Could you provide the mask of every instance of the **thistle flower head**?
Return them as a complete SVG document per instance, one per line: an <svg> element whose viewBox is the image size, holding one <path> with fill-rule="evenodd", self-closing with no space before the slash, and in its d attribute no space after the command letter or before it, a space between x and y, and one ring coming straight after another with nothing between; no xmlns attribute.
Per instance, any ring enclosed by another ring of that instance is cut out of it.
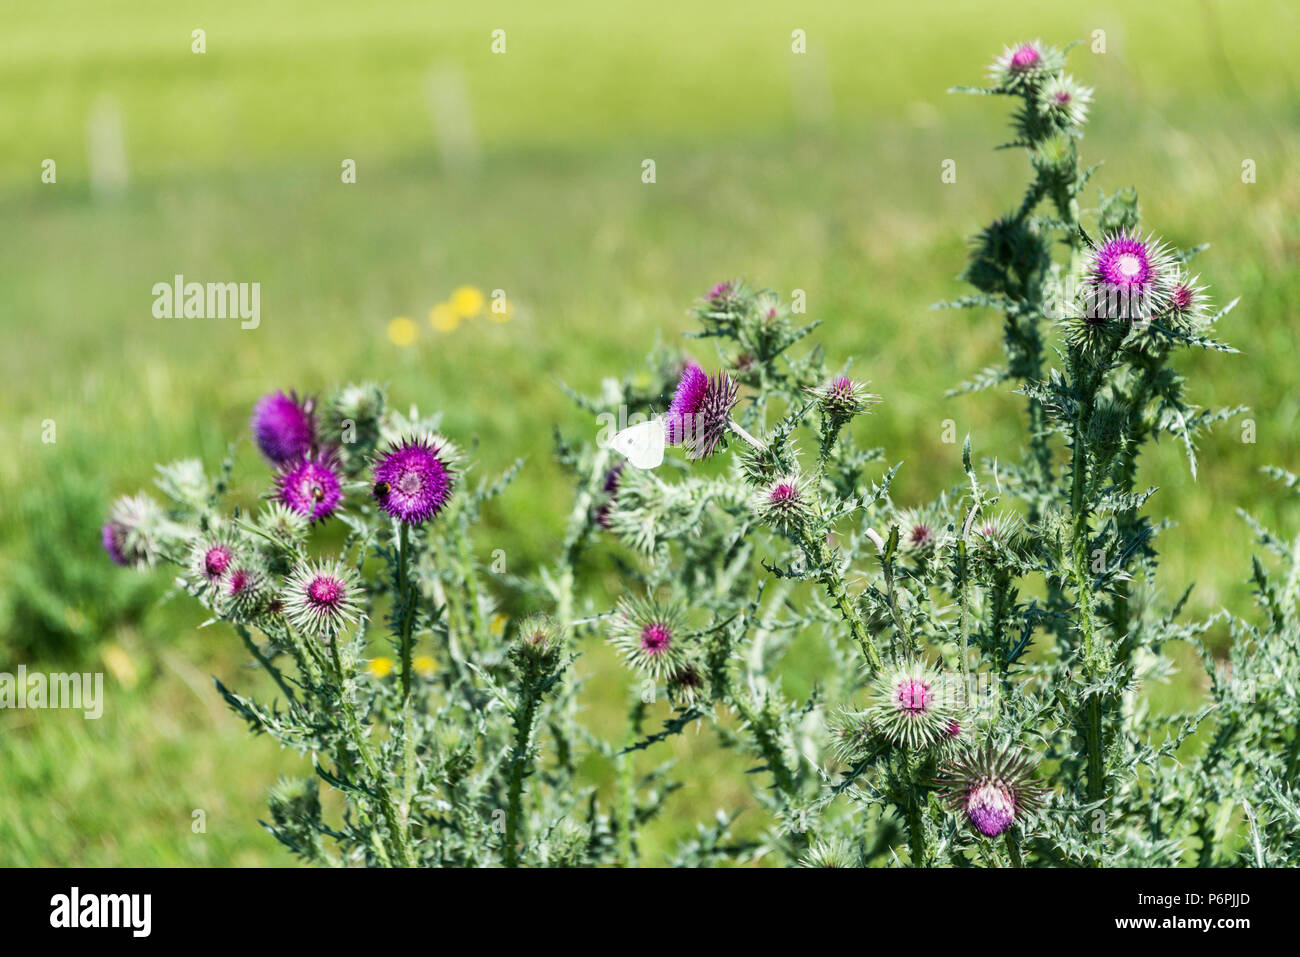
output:
<svg viewBox="0 0 1300 957"><path fill-rule="evenodd" d="M839 376L823 387L807 389L808 393L817 399L819 410L828 417L834 420L845 421L855 416L869 412L872 405L879 400L879 396L868 392L865 383L856 382L845 376Z"/></svg>
<svg viewBox="0 0 1300 957"><path fill-rule="evenodd" d="M1032 758L1017 748L997 749L990 743L981 748L963 750L950 757L942 769L939 781L945 798L953 809L964 812L969 822L980 834L990 838L999 836L1039 806L1046 790L1033 779L1034 763Z"/></svg>
<svg viewBox="0 0 1300 957"><path fill-rule="evenodd" d="M1088 106L1092 99L1093 89L1080 85L1069 75L1055 75L1046 80L1039 91L1038 104L1040 112L1052 118L1062 125L1075 127L1082 126L1087 117Z"/></svg>
<svg viewBox="0 0 1300 957"><path fill-rule="evenodd" d="M688 663L670 675L667 680L667 691L670 698L675 704L690 706L694 704L697 698L703 689L704 679L698 667L694 664Z"/></svg>
<svg viewBox="0 0 1300 957"><path fill-rule="evenodd" d="M234 540L222 531L197 538L190 546L188 565L191 579L204 588L219 589L220 583L238 562L238 553Z"/></svg>
<svg viewBox="0 0 1300 957"><path fill-rule="evenodd" d="M389 445L377 458L372 467L373 494L381 509L391 517L409 525L418 525L438 515L446 505L453 491L456 478L453 468L456 451L449 441L439 436L428 435L407 438Z"/></svg>
<svg viewBox="0 0 1300 957"><path fill-rule="evenodd" d="M961 705L960 686L952 677L921 661L899 663L878 673L871 686L872 701L865 712L875 730L896 746L915 749L928 747L942 741L950 724L958 716Z"/></svg>
<svg viewBox="0 0 1300 957"><path fill-rule="evenodd" d="M602 485L603 501L593 512L593 519L598 527L609 530L612 526L610 515L613 508L624 466L624 462L619 462L607 471Z"/></svg>
<svg viewBox="0 0 1300 957"><path fill-rule="evenodd" d="M1091 249L1085 264L1085 318L1094 321L1112 319L1149 320L1164 309L1174 286L1176 275L1173 257L1168 246L1152 236L1143 239L1134 231L1112 232Z"/></svg>
<svg viewBox="0 0 1300 957"><path fill-rule="evenodd" d="M334 455L330 453L303 456L282 466L276 478L279 501L287 508L313 522L326 520L336 510L342 500L341 473Z"/></svg>
<svg viewBox="0 0 1300 957"><path fill-rule="evenodd" d="M547 614L532 614L519 621L512 653L517 662L527 669L546 671L553 669L558 662L563 643L563 635L558 623Z"/></svg>
<svg viewBox="0 0 1300 957"><path fill-rule="evenodd" d="M664 421L665 437L668 444L685 446L688 458L697 459L709 457L715 452L730 428L731 414L738 400L739 387L734 380L724 372L709 378L697 364L689 361L683 370Z"/></svg>
<svg viewBox="0 0 1300 957"><path fill-rule="evenodd" d="M118 498L110 509L108 519L101 529L101 542L110 559L119 565L140 568L152 566L161 553L161 534L165 516L157 502L143 494Z"/></svg>
<svg viewBox="0 0 1300 957"><path fill-rule="evenodd" d="M311 400L300 401L295 394L287 395L280 390L263 396L255 405L250 424L254 439L264 455L273 465L283 465L310 453L315 439L315 433Z"/></svg>
<svg viewBox="0 0 1300 957"><path fill-rule="evenodd" d="M1190 276L1184 273L1176 278L1169 293L1168 304L1168 313L1171 319L1186 328L1192 328L1202 323L1209 310L1209 297L1205 294L1206 286L1198 284L1199 276Z"/></svg>
<svg viewBox="0 0 1300 957"><path fill-rule="evenodd" d="M357 622L360 616L362 589L357 572L338 560L299 563L289 574L280 595L284 614L291 624L306 636L322 639L330 639Z"/></svg>
<svg viewBox="0 0 1300 957"><path fill-rule="evenodd" d="M676 603L662 603L650 595L643 599L622 599L617 606L612 621L609 641L633 668L656 679L668 678L679 673L690 662L684 629L684 613Z"/></svg>
<svg viewBox="0 0 1300 957"><path fill-rule="evenodd" d="M931 551L938 541L939 523L923 511L916 509L909 509L900 513L897 519L900 546L907 552L921 553Z"/></svg>
<svg viewBox="0 0 1300 957"><path fill-rule="evenodd" d="M230 567L221 580L217 583L215 596L218 607L222 614L235 621L247 621L255 618L265 610L269 598L268 575L258 562L240 556L240 560Z"/></svg>
<svg viewBox="0 0 1300 957"><path fill-rule="evenodd" d="M1021 521L1016 515L1001 513L987 517L979 516L971 528L971 538L973 547L977 555L989 559L997 559L1009 552L1014 552L1020 544L1022 529Z"/></svg>
<svg viewBox="0 0 1300 957"><path fill-rule="evenodd" d="M257 524L260 529L280 542L287 544L298 544L305 538L310 526L309 518L304 514L288 506L282 501L272 500L265 505L257 519Z"/></svg>
<svg viewBox="0 0 1300 957"><path fill-rule="evenodd" d="M781 531L785 531L802 526L811 515L812 509L806 481L798 475L791 474L777 477L755 491L751 500L751 507L759 519Z"/></svg>
<svg viewBox="0 0 1300 957"><path fill-rule="evenodd" d="M1060 70L1064 63L1064 56L1061 51L1037 40L1008 45L989 68L990 79L996 89L1005 92L1012 92L1034 87L1044 79Z"/></svg>
<svg viewBox="0 0 1300 957"><path fill-rule="evenodd" d="M739 286L737 282L729 280L716 283L702 300L710 309L721 312L730 312L738 300L737 293Z"/></svg>
<svg viewBox="0 0 1300 957"><path fill-rule="evenodd" d="M831 840L817 840L810 847L805 858L799 862L800 866L807 868L838 869L849 869L861 867L861 855L848 839L836 838Z"/></svg>

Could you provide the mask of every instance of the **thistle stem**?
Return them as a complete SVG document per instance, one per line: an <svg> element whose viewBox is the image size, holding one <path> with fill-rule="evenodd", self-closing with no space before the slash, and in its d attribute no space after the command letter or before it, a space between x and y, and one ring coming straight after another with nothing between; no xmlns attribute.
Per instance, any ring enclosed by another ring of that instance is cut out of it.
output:
<svg viewBox="0 0 1300 957"><path fill-rule="evenodd" d="M766 451L766 445L753 436L735 421L730 419L729 424L730 429L759 451Z"/></svg>
<svg viewBox="0 0 1300 957"><path fill-rule="evenodd" d="M401 604L399 644L401 661L402 729L403 740L401 822L402 841L409 846L410 836L409 813L413 790L414 736L412 728L411 676L412 668L412 634L415 615L414 594L409 575L409 526L401 521L398 533L398 600Z"/></svg>
<svg viewBox="0 0 1300 957"><path fill-rule="evenodd" d="M337 641L331 641L331 649L339 683L339 701L345 727L359 755L377 796L381 812L385 820L397 859L402 867L416 867L415 861L404 820L400 815L386 780L371 749L351 700L344 685L346 680Z"/></svg>
<svg viewBox="0 0 1300 957"><path fill-rule="evenodd" d="M506 867L517 867L519 863L519 849L517 845L522 813L522 801L523 783L540 694L532 678L524 678L521 687L521 709L516 716L516 736L510 760L510 774L508 788L508 802L504 843L504 863Z"/></svg>

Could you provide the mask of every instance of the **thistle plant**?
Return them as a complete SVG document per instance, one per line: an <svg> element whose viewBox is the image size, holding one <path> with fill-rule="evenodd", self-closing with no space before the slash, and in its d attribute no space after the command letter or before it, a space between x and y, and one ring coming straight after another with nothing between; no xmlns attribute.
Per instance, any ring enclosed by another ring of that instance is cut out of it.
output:
<svg viewBox="0 0 1300 957"><path fill-rule="evenodd" d="M556 460L576 489L552 563L517 573L485 568L476 556L474 530L483 504L506 491L521 462L491 483L475 476L474 450L440 435L438 416L399 415L375 385L351 385L318 400L277 391L256 405L252 438L271 466L259 510L231 504L229 460L214 479L192 461L159 470L167 506L136 496L115 504L102 534L110 558L124 565L176 564L181 587L232 629L269 680L272 703L216 685L249 726L310 757L315 776L275 785L267 829L296 854L317 864L562 866L642 863L641 825L674 809L670 762L643 769L669 738L704 728L745 761L760 819L738 831L737 808L700 823L665 862L688 867L754 861L806 866L1080 866L1300 864L1292 834L1300 819L1296 689L1300 684L1300 547L1244 516L1281 571L1253 562L1258 610L1187 619L1188 589L1170 603L1157 587L1158 492L1139 483L1140 455L1162 436L1180 443L1195 478L1197 437L1241 410L1196 407L1175 364L1185 349L1235 352L1212 334L1235 302L1216 310L1187 264L1204 247L1178 248L1143 227L1134 189L1087 197L1096 169L1079 155L1094 94L1065 72L1068 52L1036 41L1006 47L975 94L1013 103L1011 146L1025 151L1032 179L1018 204L975 236L964 278L974 292L943 304L1001 324L1004 359L953 392L1008 389L1023 400L1023 442L980 461L968 436L944 489L930 502L895 501L896 465L869 441L875 396L866 378L807 343L815 329L774 293L738 279L717 284L696 302L688 348L654 351L647 374L605 379L597 396L568 393L587 416L646 418L637 428L667 448L662 466L624 462L608 441L555 432ZM582 725L586 655L603 643L630 673L626 734L609 742ZM1170 673L1175 641L1199 648L1210 682L1205 702L1189 713L1153 714L1143 684ZM587 756L609 763L618 784L604 798L580 770ZM399 664L393 676L364 666L386 640ZM325 819L318 781L342 795L342 819ZM1209 650L1211 632L1234 640L1226 663ZM1293 494L1300 478L1271 472Z"/></svg>

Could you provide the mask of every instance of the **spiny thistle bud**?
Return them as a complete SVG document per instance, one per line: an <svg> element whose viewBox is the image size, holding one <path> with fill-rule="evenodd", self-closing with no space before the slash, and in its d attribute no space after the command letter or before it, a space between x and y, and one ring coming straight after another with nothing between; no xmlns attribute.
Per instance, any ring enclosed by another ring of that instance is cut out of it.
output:
<svg viewBox="0 0 1300 957"><path fill-rule="evenodd" d="M921 661L899 663L878 673L871 686L872 700L866 713L875 729L895 746L916 749L928 747L943 740L952 722L957 718L964 701L959 682L951 676Z"/></svg>
<svg viewBox="0 0 1300 957"><path fill-rule="evenodd" d="M229 569L219 582L215 597L216 606L221 614L237 622L251 622L265 612L271 595L269 577L259 561L241 555L239 561Z"/></svg>
<svg viewBox="0 0 1300 957"><path fill-rule="evenodd" d="M439 514L450 499L456 480L453 466L456 455L455 447L447 440L439 436L428 435L408 438L389 445L377 458L372 468L372 494L382 510L391 517L409 525L419 525Z"/></svg>
<svg viewBox="0 0 1300 957"><path fill-rule="evenodd" d="M365 467L366 459L380 440L382 425L381 419L386 405L386 397L383 389L375 383L348 384L337 392L322 411L319 425L322 442L340 450L340 455L348 475L355 475Z"/></svg>
<svg viewBox="0 0 1300 957"><path fill-rule="evenodd" d="M990 67L989 76L996 90L1003 92L1016 92L1037 87L1045 78L1059 71L1064 66L1064 56L1061 51L1038 40L1007 46Z"/></svg>
<svg viewBox="0 0 1300 957"><path fill-rule="evenodd" d="M159 505L145 494L117 498L110 510L108 520L101 528L101 542L109 557L118 565L140 568L152 567L161 553L164 528L166 524L165 517Z"/></svg>
<svg viewBox="0 0 1300 957"><path fill-rule="evenodd" d="M293 626L305 635L323 640L332 638L359 620L362 594L360 579L355 571L337 559L318 562L305 562L296 566L287 578L280 596L284 615Z"/></svg>
<svg viewBox="0 0 1300 957"><path fill-rule="evenodd" d="M666 685L669 698L674 704L692 706L702 691L704 683L704 679L698 667L692 663L687 663L669 676Z"/></svg>
<svg viewBox="0 0 1300 957"><path fill-rule="evenodd" d="M1206 317L1209 310L1209 300L1205 293L1206 286L1197 284L1200 276L1192 276L1182 273L1176 279L1169 294L1167 315L1182 331L1189 331L1200 325Z"/></svg>
<svg viewBox="0 0 1300 957"><path fill-rule="evenodd" d="M257 518L257 524L260 529L283 545L294 546L301 543L307 536L310 526L308 518L303 514L289 507L281 501L272 501L267 503Z"/></svg>
<svg viewBox="0 0 1300 957"><path fill-rule="evenodd" d="M616 500L621 476L624 468L624 463L620 462L607 471L602 486L603 501L593 511L593 520L598 527L609 530L612 526L610 515Z"/></svg>
<svg viewBox="0 0 1300 957"><path fill-rule="evenodd" d="M845 421L855 416L869 412L872 405L879 401L880 397L867 391L865 383L856 383L846 376L840 376L821 388L809 388L807 392L817 398L819 411L832 420Z"/></svg>
<svg viewBox="0 0 1300 957"><path fill-rule="evenodd" d="M799 866L807 868L838 869L859 868L863 866L860 853L848 839L837 838L828 841L824 840L816 840L809 849L806 856L799 862Z"/></svg>
<svg viewBox="0 0 1300 957"><path fill-rule="evenodd" d="M668 678L679 673L689 662L688 648L684 631L684 611L675 602L661 602L652 596L642 599L622 599L618 604L612 619L609 643L623 655L627 663L636 670L657 680Z"/></svg>
<svg viewBox="0 0 1300 957"><path fill-rule="evenodd" d="M952 808L964 812L971 825L984 837L997 837L1030 814L1041 804L1046 790L1033 779L1034 764L1033 759L1017 748L999 750L986 743L983 748L965 750L952 756L941 771L939 785L945 792L944 796Z"/></svg>
<svg viewBox="0 0 1300 957"><path fill-rule="evenodd" d="M285 507L307 518L313 523L326 520L338 508L342 499L341 474L336 457L330 452L300 458L282 465L276 477L278 499Z"/></svg>
<svg viewBox="0 0 1300 957"><path fill-rule="evenodd" d="M215 593L219 590L220 583L237 564L238 553L234 539L222 531L197 538L190 546L188 565L191 579L203 590Z"/></svg>
<svg viewBox="0 0 1300 957"><path fill-rule="evenodd" d="M783 532L802 527L812 515L812 506L806 482L802 477L792 474L779 477L756 490L751 499L751 507L760 520Z"/></svg>
<svg viewBox="0 0 1300 957"><path fill-rule="evenodd" d="M1067 75L1056 75L1049 78L1042 86L1038 94L1038 105L1040 112L1062 125L1076 127L1081 126L1086 121L1088 106L1092 98L1092 89L1076 83L1073 78Z"/></svg>
<svg viewBox="0 0 1300 957"><path fill-rule="evenodd" d="M920 509L909 509L899 514L896 521L899 529L899 543L904 551L912 553L927 553L933 550L937 543L941 527L940 523Z"/></svg>
<svg viewBox="0 0 1300 957"><path fill-rule="evenodd" d="M552 671L558 663L563 644L563 636L557 622L548 615L539 613L527 616L518 622L512 654L517 663L527 671L537 673L546 673Z"/></svg>
<svg viewBox="0 0 1300 957"><path fill-rule="evenodd" d="M681 445L686 449L688 458L697 459L707 458L715 452L731 427L731 413L738 401L738 384L724 372L709 378L695 362L689 362L683 370L664 421L666 443L673 445Z"/></svg>
<svg viewBox="0 0 1300 957"><path fill-rule="evenodd" d="M1023 525L1017 516L1005 512L985 518L980 516L971 527L970 540L969 544L976 557L992 564L996 564L1020 554L1026 544L1023 533Z"/></svg>
<svg viewBox="0 0 1300 957"><path fill-rule="evenodd" d="M299 400L295 392L287 396L282 390L263 396L255 405L250 424L254 439L260 450L273 465L284 465L309 454L315 442L315 429L312 411L312 400Z"/></svg>

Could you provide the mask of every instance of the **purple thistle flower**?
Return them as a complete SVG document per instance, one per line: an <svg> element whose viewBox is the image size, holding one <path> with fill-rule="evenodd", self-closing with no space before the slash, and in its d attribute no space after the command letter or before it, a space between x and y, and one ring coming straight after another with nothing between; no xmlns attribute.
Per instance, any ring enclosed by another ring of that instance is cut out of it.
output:
<svg viewBox="0 0 1300 957"><path fill-rule="evenodd" d="M665 431L666 441L670 444L679 444L684 438L689 416L693 416L702 403L708 387L708 378L700 366L692 361L688 361L681 374L665 419Z"/></svg>
<svg viewBox="0 0 1300 957"><path fill-rule="evenodd" d="M714 285L710 290L707 298L714 303L725 303L731 295L734 287L732 281L724 281Z"/></svg>
<svg viewBox="0 0 1300 957"><path fill-rule="evenodd" d="M161 553L161 537L167 524L159 506L145 494L120 497L113 503L106 522L101 529L101 543L112 561L119 565L140 568L152 566Z"/></svg>
<svg viewBox="0 0 1300 957"><path fill-rule="evenodd" d="M714 453L731 427L731 413L738 400L739 387L734 379L722 372L710 379L695 362L688 362L681 375L665 420L665 438L668 444L684 446L690 459L706 458Z"/></svg>
<svg viewBox="0 0 1300 957"><path fill-rule="evenodd" d="M804 390L817 399L821 412L837 423L845 422L854 416L868 412L872 404L879 400L879 396L869 393L866 389L866 383L858 383L846 376L839 376L822 388L809 388Z"/></svg>
<svg viewBox="0 0 1300 957"><path fill-rule="evenodd" d="M1101 281L1120 287L1138 286L1149 282L1154 271L1146 245L1134 237L1122 235L1108 240L1096 254L1096 274Z"/></svg>
<svg viewBox="0 0 1300 957"><path fill-rule="evenodd" d="M878 673L872 684L872 701L865 713L869 725L896 746L911 749L926 748L942 740L949 725L956 717L961 703L952 677L920 661L899 663Z"/></svg>
<svg viewBox="0 0 1300 957"><path fill-rule="evenodd" d="M304 563L295 568L286 581L281 599L287 618L302 633L319 638L331 638L359 618L359 599L361 588L358 575L338 560L318 563Z"/></svg>
<svg viewBox="0 0 1300 957"><path fill-rule="evenodd" d="M279 500L288 508L314 522L326 519L336 510L342 499L340 472L335 458L332 452L298 459L282 467L276 478Z"/></svg>
<svg viewBox="0 0 1300 957"><path fill-rule="evenodd" d="M1028 755L1016 748L997 750L987 743L982 749L965 751L952 757L945 766L940 777L940 785L946 789L945 798L953 809L963 811L971 824L983 836L991 838L1001 835L1026 814L1036 809L1042 800L1046 790L1033 779L1034 763Z"/></svg>
<svg viewBox="0 0 1300 957"><path fill-rule="evenodd" d="M406 438L388 447L377 459L372 469L373 493L382 510L390 516L409 525L418 525L440 513L452 494L456 478L450 466L455 450L445 439L433 437Z"/></svg>
<svg viewBox="0 0 1300 957"><path fill-rule="evenodd" d="M205 589L219 589L220 584L226 576L238 563L238 553L234 541L223 532L202 536L191 544L189 552L188 566L192 580Z"/></svg>
<svg viewBox="0 0 1300 957"><path fill-rule="evenodd" d="M1036 66L1041 59L1041 54L1033 43L1024 43L1012 51L1009 62L1009 69L1018 72L1023 72Z"/></svg>
<svg viewBox="0 0 1300 957"><path fill-rule="evenodd" d="M223 579L216 583L216 605L223 615L237 621L246 621L255 618L266 609L267 591L267 578L263 570L257 565L240 563L230 568Z"/></svg>
<svg viewBox="0 0 1300 957"><path fill-rule="evenodd" d="M675 604L663 604L651 598L642 599L624 599L619 602L612 619L610 643L622 653L628 663L637 670L656 678L671 678L689 664L687 649L682 639L683 610Z"/></svg>
<svg viewBox="0 0 1300 957"><path fill-rule="evenodd" d="M250 424L256 443L268 460L275 465L282 465L309 454L316 438L310 400L300 403L295 394L291 396L278 391L263 396L255 406Z"/></svg>
<svg viewBox="0 0 1300 957"><path fill-rule="evenodd" d="M1091 251L1087 267L1088 299L1085 316L1090 320L1109 319L1147 319L1160 311L1167 302L1173 289L1172 257L1167 247L1152 237L1141 239L1136 232L1117 232L1109 235Z"/></svg>
<svg viewBox="0 0 1300 957"><path fill-rule="evenodd" d="M777 477L756 491L751 501L751 506L759 518L781 531L801 526L810 516L812 507L804 480L794 474Z"/></svg>
<svg viewBox="0 0 1300 957"><path fill-rule="evenodd" d="M103 547L113 562L122 566L127 566L133 563L126 556L126 539L128 531L125 525L119 521L111 520L103 525L101 531L101 539Z"/></svg>
<svg viewBox="0 0 1300 957"><path fill-rule="evenodd" d="M624 463L620 462L607 471L602 488L606 498L593 512L593 519L596 525L603 529L610 529L612 524L610 516L618 490Z"/></svg>

